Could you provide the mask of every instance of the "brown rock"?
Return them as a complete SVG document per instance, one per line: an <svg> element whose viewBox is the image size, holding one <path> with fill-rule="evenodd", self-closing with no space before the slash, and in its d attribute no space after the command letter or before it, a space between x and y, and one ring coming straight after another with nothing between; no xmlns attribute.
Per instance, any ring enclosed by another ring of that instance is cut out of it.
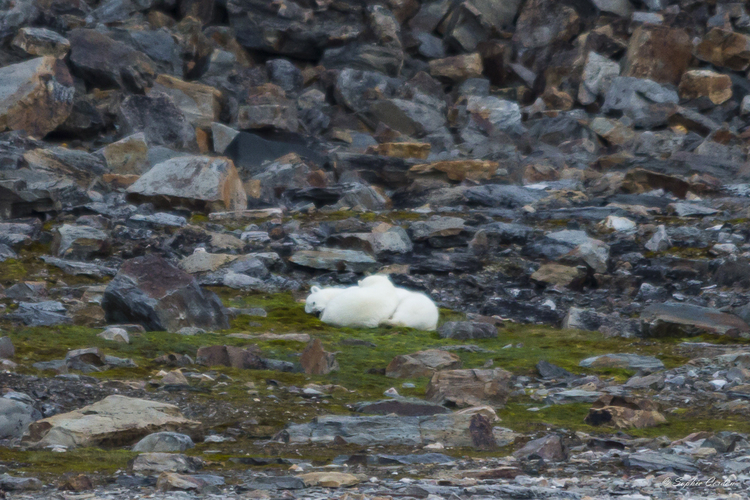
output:
<svg viewBox="0 0 750 500"><path fill-rule="evenodd" d="M450 57L442 59L436 59L429 62L429 71L431 76L437 78L455 82L460 82L469 78L475 78L481 76L483 69L483 65L482 58L479 53L474 53Z"/></svg>
<svg viewBox="0 0 750 500"><path fill-rule="evenodd" d="M431 147L430 143L383 143L376 146L367 147L366 154L375 154L385 156L400 158L410 158L425 159L428 157Z"/></svg>
<svg viewBox="0 0 750 500"><path fill-rule="evenodd" d="M317 486L334 488L354 486L362 481L362 478L356 475L342 472L312 472L296 476L304 481L306 487L312 487Z"/></svg>
<svg viewBox="0 0 750 500"><path fill-rule="evenodd" d="M523 180L524 184L531 184L540 182L557 180L560 178L560 174L554 166L545 160L544 160L525 165L523 173Z"/></svg>
<svg viewBox="0 0 750 500"><path fill-rule="evenodd" d="M580 17L574 8L553 0L528 0L524 5L517 19L515 32L513 38L514 42L524 48L530 49L543 47L569 41L580 32Z"/></svg>
<svg viewBox="0 0 750 500"><path fill-rule="evenodd" d="M300 359L300 363L305 373L315 375L322 375L339 370L339 366L334 354L328 352L323 349L320 339L315 338L311 341L304 350Z"/></svg>
<svg viewBox="0 0 750 500"><path fill-rule="evenodd" d="M513 456L520 459L532 459L538 457L544 460L553 462L566 460L567 454L565 449L559 436L555 435L549 435L529 442L522 448L513 453Z"/></svg>
<svg viewBox="0 0 750 500"><path fill-rule="evenodd" d="M447 369L456 369L461 367L461 361L459 357L452 353L435 349L431 349L406 355L400 355L393 358L386 369L386 376L392 378L413 378L425 376L431 376L440 370Z"/></svg>
<svg viewBox="0 0 750 500"><path fill-rule="evenodd" d="M205 346L198 349L196 356L196 363L208 366L226 366L238 369L266 369L265 363L259 355L257 347L245 349L239 347L223 345L216 345L214 346Z"/></svg>
<svg viewBox="0 0 750 500"><path fill-rule="evenodd" d="M456 181L462 181L466 179L477 181L480 180L488 180L492 178L499 167L497 162L485 160L470 160L454 160L440 161L432 163L416 165L410 168L410 172L414 174L426 174L438 171L447 174L448 179Z"/></svg>
<svg viewBox="0 0 750 500"><path fill-rule="evenodd" d="M48 56L29 60L0 68L0 131L9 130L24 130L29 135L40 138L52 131L65 121L72 111L75 91L72 78L64 62L54 57Z"/></svg>
<svg viewBox="0 0 750 500"><path fill-rule="evenodd" d="M101 179L103 183L109 186L113 189L126 189L138 180L140 176L138 175L131 175L109 174L104 174Z"/></svg>
<svg viewBox="0 0 750 500"><path fill-rule="evenodd" d="M689 183L677 177L659 173L639 168L635 168L627 172L622 183L622 188L625 192L637 194L659 189L663 189L670 192L680 198L685 198L690 187Z"/></svg>
<svg viewBox="0 0 750 500"><path fill-rule="evenodd" d="M603 425L618 428L618 429L651 427L666 423L666 419L658 410L658 404L651 400L620 396L604 395L595 402L584 420L587 424L595 426Z"/></svg>
<svg viewBox="0 0 750 500"><path fill-rule="evenodd" d="M750 37L732 31L719 28L714 28L704 36L702 40L694 49L694 55L699 59L710 63L719 67L726 67L735 71L746 71L750 65Z"/></svg>
<svg viewBox="0 0 750 500"><path fill-rule="evenodd" d="M208 483L199 477L195 477L190 475L171 472L162 472L157 480L156 489L163 492L174 491L187 491L194 490L199 491L203 489Z"/></svg>
<svg viewBox="0 0 750 500"><path fill-rule="evenodd" d="M207 85L191 82L186 82L178 78L166 74L162 74L157 77L154 85L149 92L162 92L172 97L175 104L195 127L210 127L212 123L218 121L221 110L222 93L213 87Z"/></svg>
<svg viewBox="0 0 750 500"><path fill-rule="evenodd" d="M451 370L439 371L434 374L428 385L425 399L442 404L450 403L460 407L487 405L498 407L503 407L511 391L510 386L511 373L500 368L490 369Z"/></svg>
<svg viewBox="0 0 750 500"><path fill-rule="evenodd" d="M573 97L568 93L560 90L553 86L548 86L544 93L542 94L542 98L548 110L571 110L575 102Z"/></svg>
<svg viewBox="0 0 750 500"><path fill-rule="evenodd" d="M649 79L661 83L669 83L678 84L692 57L692 44L689 36L684 30L657 25L645 24L636 29L630 39L626 56L626 62L624 76L629 76Z"/></svg>
<svg viewBox="0 0 750 500"><path fill-rule="evenodd" d="M724 103L732 97L732 82L730 76L707 70L692 70L687 72L683 75L678 88L680 97L684 99L695 99L701 97L708 97L714 104L718 105Z"/></svg>
<svg viewBox="0 0 750 500"><path fill-rule="evenodd" d="M42 28L22 27L12 42L13 46L33 56L51 56L59 58L65 56L70 49L70 44L68 40L52 30Z"/></svg>
<svg viewBox="0 0 750 500"><path fill-rule="evenodd" d="M71 477L63 481L58 487L59 490L74 491L79 492L93 489L94 487L92 480L84 474L79 474L79 475Z"/></svg>
<svg viewBox="0 0 750 500"><path fill-rule="evenodd" d="M619 120L602 117L596 117L591 123L590 128L598 135L604 139L609 143L616 146L625 146L632 143L635 140L636 134L632 127L626 125Z"/></svg>
<svg viewBox="0 0 750 500"><path fill-rule="evenodd" d="M541 284L574 288L582 286L587 274L585 270L580 267L574 267L552 263L548 264L544 264L530 276L531 280Z"/></svg>
<svg viewBox="0 0 750 500"><path fill-rule="evenodd" d="M99 151L104 157L111 174L130 175L140 175L149 170L150 166L148 158L149 147L146 141L146 137L144 133L137 133L107 145Z"/></svg>
<svg viewBox="0 0 750 500"><path fill-rule="evenodd" d="M472 416L469 429L471 434L472 444L475 449L484 450L492 450L496 448L497 444L493 434L493 425L489 418L479 413Z"/></svg>

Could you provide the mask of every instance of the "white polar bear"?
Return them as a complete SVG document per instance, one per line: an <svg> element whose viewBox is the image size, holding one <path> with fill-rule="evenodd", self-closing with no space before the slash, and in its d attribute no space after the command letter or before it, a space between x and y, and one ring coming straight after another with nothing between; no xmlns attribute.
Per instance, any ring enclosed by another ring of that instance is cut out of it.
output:
<svg viewBox="0 0 750 500"><path fill-rule="evenodd" d="M317 286L313 286L311 289L311 294L306 298L305 305L305 312L309 314L318 313L322 313L325 309L330 300L347 290L347 288L334 288L336 287L321 288Z"/></svg>
<svg viewBox="0 0 750 500"><path fill-rule="evenodd" d="M393 315L385 324L392 326L413 328L428 331L432 331L436 330L439 317L439 310L433 301L424 294L400 288L396 288L396 293L399 299L399 304Z"/></svg>
<svg viewBox="0 0 750 500"><path fill-rule="evenodd" d="M399 299L393 289L393 285L388 280L387 283L375 283L365 287L353 287L346 289L346 293L339 293L328 302L320 317L321 321L341 327L359 327L374 328L386 322L394 313L399 303Z"/></svg>
<svg viewBox="0 0 750 500"><path fill-rule="evenodd" d="M431 331L436 330L440 312L434 302L426 295L401 288L395 287L388 277L384 275L371 275L358 282L361 288L380 287L391 290L398 296L399 304L392 317L387 320L384 324L392 326L413 328L421 330Z"/></svg>

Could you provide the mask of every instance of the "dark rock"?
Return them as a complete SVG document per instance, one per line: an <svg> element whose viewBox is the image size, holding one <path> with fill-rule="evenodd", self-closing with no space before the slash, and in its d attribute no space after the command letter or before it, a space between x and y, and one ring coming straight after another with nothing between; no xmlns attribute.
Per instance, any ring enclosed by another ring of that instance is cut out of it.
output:
<svg viewBox="0 0 750 500"><path fill-rule="evenodd" d="M531 204L545 197L545 193L538 190L533 190L518 186L506 185L487 185L483 186L473 187L465 191L464 195L468 203L490 207L519 208Z"/></svg>
<svg viewBox="0 0 750 500"><path fill-rule="evenodd" d="M229 325L226 310L218 297L213 293L201 289L193 277L154 254L144 257L138 257L124 262L117 275L107 287L102 303L108 322L133 322L142 324L147 330L159 330L176 331L185 326L195 326L209 330L227 329Z"/></svg>
<svg viewBox="0 0 750 500"><path fill-rule="evenodd" d="M362 403L357 406L356 410L360 413L382 415L395 414L401 416L422 416L446 413L450 413L449 409L441 405L428 402L420 399L402 398L398 398L369 403Z"/></svg>
<svg viewBox="0 0 750 500"><path fill-rule="evenodd" d="M496 338L498 335L497 329L494 325L487 323L463 321L461 322L446 322L438 329L438 333L441 338L450 338L458 340L469 340L491 338Z"/></svg>
<svg viewBox="0 0 750 500"><path fill-rule="evenodd" d="M497 447L497 443L493 435L493 427L489 419L483 415L478 413L472 416L470 424L470 431L472 440L472 444L475 449L484 450L492 450Z"/></svg>
<svg viewBox="0 0 750 500"><path fill-rule="evenodd" d="M226 366L238 369L266 369L266 364L264 359L259 356L257 349L243 349L239 347L220 345L206 346L199 348L196 357L196 363L208 366Z"/></svg>
<svg viewBox="0 0 750 500"><path fill-rule="evenodd" d="M307 345L300 358L300 363L305 373L313 375L324 375L339 370L339 366L334 354L328 352L323 349L320 339L315 338Z"/></svg>
<svg viewBox="0 0 750 500"><path fill-rule="evenodd" d="M193 151L197 149L196 136L193 127L182 112L174 103L168 95L154 90L148 95L132 95L124 100L119 110L118 118L123 134L130 135L143 131L150 144L172 147L181 150Z"/></svg>
<svg viewBox="0 0 750 500"><path fill-rule="evenodd" d="M536 366L538 372L543 379L563 379L574 376L573 374L567 370L546 361L547 360L541 360Z"/></svg>
<svg viewBox="0 0 750 500"><path fill-rule="evenodd" d="M647 451L629 454L622 459L627 467L635 467L651 471L669 471L685 473L694 473L699 471L692 460L686 457L678 456L660 452Z"/></svg>
<svg viewBox="0 0 750 500"><path fill-rule="evenodd" d="M62 303L55 301L33 302L20 302L16 311L7 316L14 321L20 321L29 326L50 326L71 323L72 319L67 314L66 309Z"/></svg>
<svg viewBox="0 0 750 500"><path fill-rule="evenodd" d="M568 453L563 445L561 438L557 435L552 434L541 438L530 441L522 448L512 454L519 459L542 459L546 461L555 462L563 461L567 460Z"/></svg>

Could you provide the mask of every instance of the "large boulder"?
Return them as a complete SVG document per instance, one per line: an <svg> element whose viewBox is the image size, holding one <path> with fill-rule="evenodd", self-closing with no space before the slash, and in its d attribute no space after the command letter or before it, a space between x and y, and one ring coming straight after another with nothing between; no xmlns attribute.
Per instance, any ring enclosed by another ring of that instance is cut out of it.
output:
<svg viewBox="0 0 750 500"><path fill-rule="evenodd" d="M165 146L178 150L194 151L198 149L195 131L185 114L175 103L171 96L162 92L154 90L147 95L132 95L126 98L118 110L118 123L123 134L128 135L143 131L149 144Z"/></svg>
<svg viewBox="0 0 750 500"><path fill-rule="evenodd" d="M179 431L195 433L201 424L184 417L177 406L169 404L117 395L111 395L100 401L74 411L57 415L37 421L30 425L26 440L40 447L60 445L70 447L100 446L104 445L115 446L129 445L149 434L161 431Z"/></svg>
<svg viewBox="0 0 750 500"><path fill-rule="evenodd" d="M185 326L193 326L210 330L226 329L229 325L227 312L216 294L201 289L193 277L156 255L150 255L143 257L138 257L124 262L118 273L105 290L102 306L110 323L140 323L149 331L176 331Z"/></svg>
<svg viewBox="0 0 750 500"><path fill-rule="evenodd" d="M21 437L28 427L30 423L36 419L41 417L41 414L31 406L23 402L5 397L0 398L0 439L15 438Z"/></svg>
<svg viewBox="0 0 750 500"><path fill-rule="evenodd" d="M169 206L181 205L209 211L240 210L247 208L247 197L241 181L233 162L225 158L214 158L202 156L182 156L167 160L156 165L127 189L130 197L137 200L146 200L161 205L165 204Z"/></svg>
<svg viewBox="0 0 750 500"><path fill-rule="evenodd" d="M75 91L72 78L63 62L54 57L49 56L37 58L0 68L0 131L9 130L24 130L27 134L38 137L43 137L65 121L72 111Z"/></svg>
<svg viewBox="0 0 750 500"><path fill-rule="evenodd" d="M649 79L661 83L667 83L678 84L692 57L692 45L690 37L685 30L650 24L644 24L636 29L630 39L627 53L624 74L626 76Z"/></svg>

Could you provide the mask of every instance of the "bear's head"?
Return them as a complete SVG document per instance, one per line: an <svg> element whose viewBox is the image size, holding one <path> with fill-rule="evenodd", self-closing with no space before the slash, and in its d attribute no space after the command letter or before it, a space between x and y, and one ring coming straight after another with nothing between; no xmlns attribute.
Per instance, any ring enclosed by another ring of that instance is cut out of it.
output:
<svg viewBox="0 0 750 500"><path fill-rule="evenodd" d="M306 299L305 308L305 312L309 314L314 314L318 315L324 311L329 301L334 297L341 293L344 289L331 287L327 288L321 288L317 286L313 286L311 289L311 293Z"/></svg>

